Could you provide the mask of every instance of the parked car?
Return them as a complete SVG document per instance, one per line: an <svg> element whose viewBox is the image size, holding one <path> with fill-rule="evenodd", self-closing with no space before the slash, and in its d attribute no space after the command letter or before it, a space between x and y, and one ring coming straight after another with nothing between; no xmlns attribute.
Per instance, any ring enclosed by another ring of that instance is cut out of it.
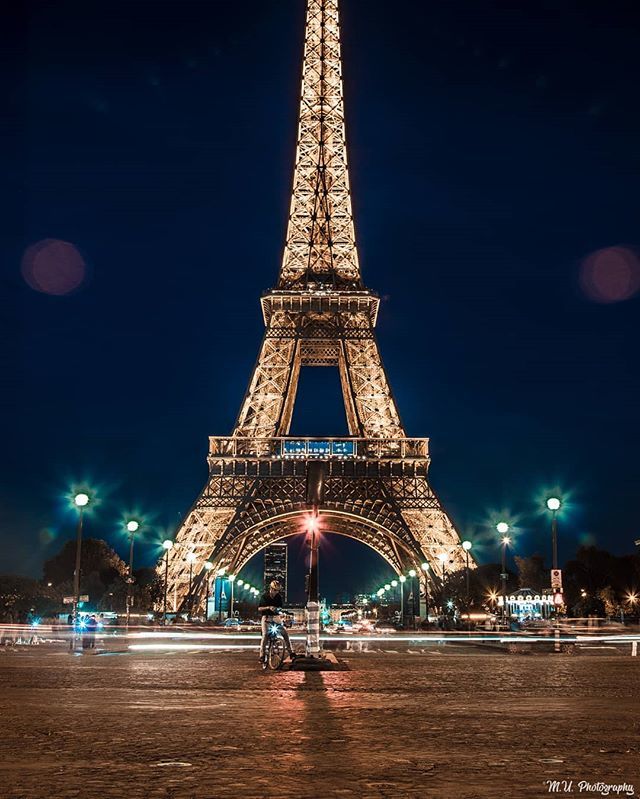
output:
<svg viewBox="0 0 640 799"><path fill-rule="evenodd" d="M241 624L240 619L236 618L227 618L222 625L226 629L239 629Z"/></svg>

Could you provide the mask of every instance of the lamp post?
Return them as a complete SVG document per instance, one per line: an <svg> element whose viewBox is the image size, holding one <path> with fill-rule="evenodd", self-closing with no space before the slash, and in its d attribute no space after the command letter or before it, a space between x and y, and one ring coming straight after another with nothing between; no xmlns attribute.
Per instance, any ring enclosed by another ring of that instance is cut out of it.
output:
<svg viewBox="0 0 640 799"><path fill-rule="evenodd" d="M230 618L233 618L234 614L234 583L236 578L236 574L229 574L228 578L230 583Z"/></svg>
<svg viewBox="0 0 640 799"><path fill-rule="evenodd" d="M425 561L421 564L421 568L424 573L425 577L425 596L426 616L427 628L429 623L429 607L430 603L429 594L429 584L428 573L430 568L429 563Z"/></svg>
<svg viewBox="0 0 640 799"><path fill-rule="evenodd" d="M404 585L407 579L405 575L399 575L400 591L400 611L401 623L404 629Z"/></svg>
<svg viewBox="0 0 640 799"><path fill-rule="evenodd" d="M164 627L167 623L167 602L168 580L169 551L173 548L173 541L169 539L163 540L162 546L165 551L165 576L164 587L163 610L163 617Z"/></svg>
<svg viewBox="0 0 640 799"><path fill-rule="evenodd" d="M132 593L133 577L133 564L134 542L134 537L139 528L139 522L135 518L126 523L126 528L129 534L130 542L129 565L127 583L126 608L126 626L129 627L131 606L133 599Z"/></svg>
<svg viewBox="0 0 640 799"><path fill-rule="evenodd" d="M552 513L552 568L556 571L558 568L557 532L557 513L561 506L561 500L556 497L549 497L546 501L546 506Z"/></svg>
<svg viewBox="0 0 640 799"><path fill-rule="evenodd" d="M416 606L416 587L415 580L417 573L413 568L409 570L408 574L411 579L411 628L415 630Z"/></svg>
<svg viewBox="0 0 640 799"><path fill-rule="evenodd" d="M465 540L461 544L466 556L466 594L467 610L469 613L470 589L470 570L469 553L472 547L472 541Z"/></svg>
<svg viewBox="0 0 640 799"><path fill-rule="evenodd" d="M497 532L502 536L501 540L502 550L502 565L501 578L503 605L502 612L502 618L503 624L506 624L506 610L507 612L506 591L507 576L506 567L506 556L507 546L511 543L511 539L507 534L509 531L509 526L506 522L502 521L497 523L496 528Z"/></svg>
<svg viewBox="0 0 640 799"><path fill-rule="evenodd" d="M391 582L391 586L394 590L394 594L395 594L398 601L400 601L399 592L395 589L398 589L399 585L399 584L398 580L394 579ZM400 618L401 620L401 610L399 606Z"/></svg>
<svg viewBox="0 0 640 799"><path fill-rule="evenodd" d="M549 497L546 501L546 506L552 515L551 529L552 537L552 574L558 570L557 522L557 513L562 504L561 500L556 497ZM554 607L555 611L554 620L554 651L561 652L560 639L560 633L558 615L559 608L562 603L562 583L559 584L559 594L557 593L558 587L558 583L554 587L555 576L552 577L552 591L554 599Z"/></svg>
<svg viewBox="0 0 640 799"><path fill-rule="evenodd" d="M210 589L210 579L209 574L213 567L213 563L207 560L204 564L205 574L205 584L206 588L205 593L205 624L209 619L208 612L208 608Z"/></svg>
<svg viewBox="0 0 640 799"><path fill-rule="evenodd" d="M81 550L82 546L83 518L83 514L84 508L91 502L90 497L87 493L81 492L74 496L74 503L77 508L79 513L78 517L75 566L74 577L74 594L72 614L73 621L74 635L71 640L71 648L73 648L75 636L78 625L78 609L80 593Z"/></svg>
<svg viewBox="0 0 640 799"><path fill-rule="evenodd" d="M445 580L445 575L446 577L445 568L445 563L448 557L445 552L440 552L437 557L441 564L442 580L442 596L441 609L443 618L444 620L444 602Z"/></svg>
<svg viewBox="0 0 640 799"><path fill-rule="evenodd" d="M464 540L461 545L465 553L466 559L465 578L466 576L466 606L467 614L468 630L471 631L470 602L470 558L469 553L472 547L472 542L468 540Z"/></svg>
<svg viewBox="0 0 640 799"><path fill-rule="evenodd" d="M226 566L217 570L216 575L216 585L215 592L217 608L218 611L217 616L217 620L219 624L222 620L222 598L223 584L220 584L220 590L218 593L218 579L223 580L226 569Z"/></svg>
<svg viewBox="0 0 640 799"><path fill-rule="evenodd" d="M626 600L628 604L629 610L630 615L635 616L636 609L636 605L638 601L638 597L636 593L632 591L629 591L626 596ZM623 609L621 604L621 612L624 613Z"/></svg>
<svg viewBox="0 0 640 799"><path fill-rule="evenodd" d="M238 617L242 618L244 611L244 598L243 591L246 591L250 584L242 580L238 580L236 574L236 580L233 586L233 590L235 598L235 603L238 610Z"/></svg>
<svg viewBox="0 0 640 799"><path fill-rule="evenodd" d="M192 612L192 600L193 602L192 593L193 563L196 561L196 556L193 551L189 551L186 556L186 560L189 565L189 586L188 591L187 612L187 616L188 620L191 620Z"/></svg>
<svg viewBox="0 0 640 799"><path fill-rule="evenodd" d="M552 570L558 570L558 552L557 519L557 513L561 506L561 500L556 497L549 497L546 501L546 505L548 509L552 514L551 532L552 534Z"/></svg>

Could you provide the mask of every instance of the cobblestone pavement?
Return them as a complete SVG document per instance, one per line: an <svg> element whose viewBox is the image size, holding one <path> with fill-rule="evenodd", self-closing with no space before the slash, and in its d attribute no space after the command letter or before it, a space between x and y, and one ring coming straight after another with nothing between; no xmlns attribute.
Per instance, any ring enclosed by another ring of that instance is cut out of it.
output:
<svg viewBox="0 0 640 799"><path fill-rule="evenodd" d="M0 653L0 712L3 723L0 792L2 799L130 798L191 799L274 797L351 797L516 798L549 796L546 780L573 780L572 793L599 797L597 792L580 791L576 782L633 783L638 796L640 787L640 658L618 656L407 653L346 653L350 672L260 672L253 652L73 655L43 651Z"/></svg>

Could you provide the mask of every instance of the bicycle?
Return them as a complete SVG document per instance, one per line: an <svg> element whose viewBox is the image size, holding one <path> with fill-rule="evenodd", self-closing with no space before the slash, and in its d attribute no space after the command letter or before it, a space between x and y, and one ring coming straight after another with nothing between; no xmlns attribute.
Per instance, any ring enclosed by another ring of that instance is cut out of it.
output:
<svg viewBox="0 0 640 799"><path fill-rule="evenodd" d="M275 671L281 668L285 659L285 644L283 636L281 634L282 626L282 622L278 617L274 617L273 621L269 624L262 665L263 670L271 669Z"/></svg>

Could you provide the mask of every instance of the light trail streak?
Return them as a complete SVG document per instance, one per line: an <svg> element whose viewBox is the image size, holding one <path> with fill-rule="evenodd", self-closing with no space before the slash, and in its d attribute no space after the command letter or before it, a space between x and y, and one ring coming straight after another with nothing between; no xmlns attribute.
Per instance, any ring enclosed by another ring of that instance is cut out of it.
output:
<svg viewBox="0 0 640 799"><path fill-rule="evenodd" d="M127 647L130 651L183 651L206 650L216 650L235 649L254 650L258 647L254 645L230 644L226 645L216 644L201 644L197 645L174 643L160 643L156 644L132 644Z"/></svg>

